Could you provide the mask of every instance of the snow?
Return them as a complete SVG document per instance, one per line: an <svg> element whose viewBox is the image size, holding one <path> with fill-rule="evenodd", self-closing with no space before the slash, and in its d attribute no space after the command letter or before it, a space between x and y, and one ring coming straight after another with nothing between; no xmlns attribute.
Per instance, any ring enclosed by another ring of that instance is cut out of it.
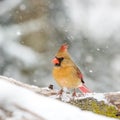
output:
<svg viewBox="0 0 120 120"><path fill-rule="evenodd" d="M10 55L12 56L10 57L14 57L21 60L22 62L23 60L25 64L23 64L27 66L25 67L27 67L37 64L37 66L39 61L38 60L38 54L36 53L28 47L24 47L24 46L13 42L9 42L5 44L7 45L5 46L9 49L4 49L4 51ZM17 49L17 53L16 51Z"/></svg>
<svg viewBox="0 0 120 120"><path fill-rule="evenodd" d="M14 115L12 119L13 120L18 120L21 118L22 120L22 116L25 115L27 116L29 120L31 116L24 112L23 113L19 110L17 110L15 106L19 106L25 109L26 110L32 111L35 115L40 116L45 119L50 120L87 120L93 120L91 119L98 120L115 120L115 119L95 114L91 112L85 111L83 111L76 107L70 105L66 103L61 102L52 98L45 97L37 94L33 92L19 86L14 85L6 80L4 80L8 78L4 78L0 77L0 106L5 107L10 110L13 111ZM103 98L102 97L101 95L95 96L99 99ZM2 114L1 112L0 110L0 114ZM9 119L8 117L7 120Z"/></svg>
<svg viewBox="0 0 120 120"><path fill-rule="evenodd" d="M113 60L111 64L112 69L117 72L119 73L120 71L120 55L116 55L113 59Z"/></svg>
<svg viewBox="0 0 120 120"><path fill-rule="evenodd" d="M84 32L84 35L85 33L87 37L88 36L92 38L91 40L94 42L101 44L105 43L105 41L106 41L113 35L119 38L120 14L119 15L120 9L120 1L108 0L87 0L83 2L84 1L74 0L67 0L65 1L63 0L64 4L66 7L66 12L68 15L70 19L72 24L73 24L73 28L75 28L74 32L73 29L71 32L75 34L77 31L79 34L79 29ZM115 39L118 41L119 43L119 39Z"/></svg>
<svg viewBox="0 0 120 120"><path fill-rule="evenodd" d="M17 31L16 33L18 36L22 34L20 31Z"/></svg>
<svg viewBox="0 0 120 120"><path fill-rule="evenodd" d="M103 101L107 103L107 101L106 101L104 93L90 93L85 96L87 97L92 97L96 99L98 101Z"/></svg>
<svg viewBox="0 0 120 120"><path fill-rule="evenodd" d="M105 101L103 102L108 103L105 97L104 93L87 93L82 96L74 98L77 100L81 99L90 98L90 97L96 99L98 101Z"/></svg>
<svg viewBox="0 0 120 120"><path fill-rule="evenodd" d="M97 48L97 51L100 51L100 48Z"/></svg>
<svg viewBox="0 0 120 120"><path fill-rule="evenodd" d="M89 70L90 73L94 72L92 71L94 70Z"/></svg>
<svg viewBox="0 0 120 120"><path fill-rule="evenodd" d="M12 9L16 6L21 3L22 0L12 0L12 2L9 0L5 0L1 2L0 0L0 5L1 11L0 12L0 16L4 14Z"/></svg>
<svg viewBox="0 0 120 120"><path fill-rule="evenodd" d="M23 4L20 5L20 10L22 11L26 9L26 6Z"/></svg>

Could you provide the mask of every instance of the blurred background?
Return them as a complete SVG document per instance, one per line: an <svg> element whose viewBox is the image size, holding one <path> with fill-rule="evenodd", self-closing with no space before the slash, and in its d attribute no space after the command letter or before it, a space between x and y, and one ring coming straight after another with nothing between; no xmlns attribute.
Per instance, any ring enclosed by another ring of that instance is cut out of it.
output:
<svg viewBox="0 0 120 120"><path fill-rule="evenodd" d="M55 82L52 76L52 66L51 60L61 45L63 43L67 42L69 45L69 51L73 59L80 68L84 76L84 80L91 90L96 92L100 92L119 91L120 89L120 0L11 0L0 0L0 75L11 77L15 79L32 85L36 85L41 87L45 87L51 84L55 85L56 89L58 87Z"/></svg>

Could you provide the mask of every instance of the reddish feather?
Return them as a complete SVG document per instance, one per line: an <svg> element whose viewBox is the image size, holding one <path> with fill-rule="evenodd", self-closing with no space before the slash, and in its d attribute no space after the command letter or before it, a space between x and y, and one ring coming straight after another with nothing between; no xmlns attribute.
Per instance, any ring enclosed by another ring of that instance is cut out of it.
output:
<svg viewBox="0 0 120 120"><path fill-rule="evenodd" d="M90 91L83 83L82 86L79 87L79 90L83 93L91 93L91 89Z"/></svg>
<svg viewBox="0 0 120 120"><path fill-rule="evenodd" d="M91 93L91 89L90 91L85 85L83 80L83 76L81 72L80 72L78 68L77 72L78 76L81 80L82 84L79 88L79 90L83 93Z"/></svg>
<svg viewBox="0 0 120 120"><path fill-rule="evenodd" d="M83 79L83 75L82 74L79 70L77 73L77 74L80 79Z"/></svg>
<svg viewBox="0 0 120 120"><path fill-rule="evenodd" d="M60 51L65 52L63 51L67 51L68 47L69 46L65 43L61 46Z"/></svg>

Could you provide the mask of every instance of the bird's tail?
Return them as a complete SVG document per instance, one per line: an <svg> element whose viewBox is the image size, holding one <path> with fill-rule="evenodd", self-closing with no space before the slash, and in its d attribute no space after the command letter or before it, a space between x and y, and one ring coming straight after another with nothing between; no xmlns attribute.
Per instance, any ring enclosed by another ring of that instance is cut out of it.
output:
<svg viewBox="0 0 120 120"><path fill-rule="evenodd" d="M91 93L93 92L89 89L83 84L81 84L83 85L79 87L79 90L83 93Z"/></svg>

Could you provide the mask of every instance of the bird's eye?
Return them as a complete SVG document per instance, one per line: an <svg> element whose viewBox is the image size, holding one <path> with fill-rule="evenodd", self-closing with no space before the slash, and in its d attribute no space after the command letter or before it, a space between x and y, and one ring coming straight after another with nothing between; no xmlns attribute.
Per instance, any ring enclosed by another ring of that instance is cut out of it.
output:
<svg viewBox="0 0 120 120"><path fill-rule="evenodd" d="M55 58L61 61L65 58L63 57L56 57L55 55Z"/></svg>
<svg viewBox="0 0 120 120"><path fill-rule="evenodd" d="M64 57L54 57L61 63L63 61Z"/></svg>

